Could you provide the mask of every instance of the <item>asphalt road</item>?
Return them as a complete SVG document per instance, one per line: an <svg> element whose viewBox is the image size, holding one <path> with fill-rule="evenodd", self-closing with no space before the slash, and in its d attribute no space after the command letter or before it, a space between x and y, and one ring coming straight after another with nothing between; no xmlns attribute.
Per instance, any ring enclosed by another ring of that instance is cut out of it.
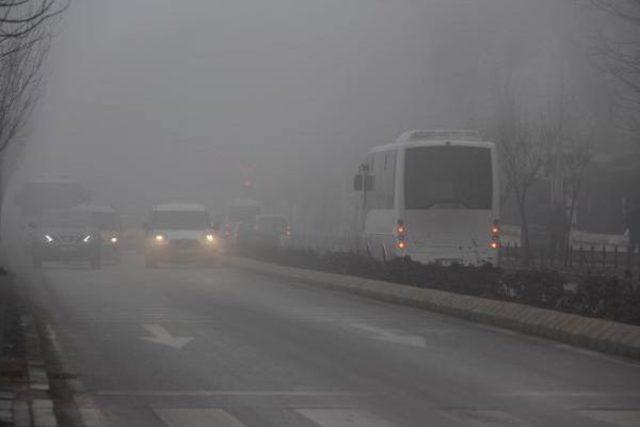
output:
<svg viewBox="0 0 640 427"><path fill-rule="evenodd" d="M46 309L43 315L65 358L70 374L81 384L75 399L87 425L142 426L217 426L221 427L288 426L384 427L391 426L640 426L640 364L419 310L266 277L222 266L217 268L175 267L152 270L144 268L141 258L131 255L115 266L106 266L96 273L83 266L53 266L29 274L35 297Z"/></svg>

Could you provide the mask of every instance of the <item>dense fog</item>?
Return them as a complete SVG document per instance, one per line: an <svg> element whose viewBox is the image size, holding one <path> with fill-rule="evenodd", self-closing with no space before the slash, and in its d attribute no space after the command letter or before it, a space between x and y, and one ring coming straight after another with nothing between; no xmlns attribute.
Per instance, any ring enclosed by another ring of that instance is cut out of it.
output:
<svg viewBox="0 0 640 427"><path fill-rule="evenodd" d="M323 0L303 2L293 0L253 1L84 0L73 3L58 26L45 69L45 84L37 110L5 162L5 179L11 179L10 193L24 180L43 174L69 174L89 187L93 199L116 207L126 214L139 215L154 203L169 201L198 201L218 211L231 199L248 194L262 201L268 211L286 213L298 226L319 231L343 226L348 221L351 178L368 148L390 142L407 129L467 128L481 130L487 139L494 139L505 92L528 117L553 118L558 104L567 106L562 114L575 123L576 132L588 132L600 155L626 151L636 137L615 127L617 81L603 71L589 52L599 34L625 33L624 24L590 6L589 1L525 0ZM254 189L242 189L244 180L249 180Z"/></svg>

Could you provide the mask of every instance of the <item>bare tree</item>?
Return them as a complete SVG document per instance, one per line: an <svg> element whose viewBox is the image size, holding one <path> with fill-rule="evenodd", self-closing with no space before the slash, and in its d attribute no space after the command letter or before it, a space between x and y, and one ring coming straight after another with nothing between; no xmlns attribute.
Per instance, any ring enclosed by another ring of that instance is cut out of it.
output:
<svg viewBox="0 0 640 427"><path fill-rule="evenodd" d="M0 0L0 212L2 206L4 165L7 149L24 127L33 109L40 87L42 65L49 47L50 33L45 24L67 8L70 0Z"/></svg>
<svg viewBox="0 0 640 427"><path fill-rule="evenodd" d="M598 67L617 80L621 86L618 96L618 108L625 113L618 121L621 128L636 135L640 128L640 0L590 0L590 4L598 11L603 12L615 19L618 25L609 24L606 32L599 32L594 36L590 54Z"/></svg>
<svg viewBox="0 0 640 427"><path fill-rule="evenodd" d="M581 193L586 170L591 161L595 131L592 124L592 119L576 96L575 91L569 91L570 81L563 69L558 87L554 91L550 110L553 120L555 137L553 143L550 147L549 172L553 184L552 201L554 206L551 214L558 216L552 219L549 228L559 227L559 230L548 230L555 236L551 236L551 256L559 255L567 261L570 238L574 220L578 198Z"/></svg>
<svg viewBox="0 0 640 427"><path fill-rule="evenodd" d="M40 74L42 64L49 46L50 34L44 23L64 11L68 5L68 0L63 2L59 0L0 0L0 155L5 150L25 124L33 107L37 97L41 79Z"/></svg>
<svg viewBox="0 0 640 427"><path fill-rule="evenodd" d="M41 79L39 71L46 53L48 40L43 38L28 48L20 45L18 41L12 40L4 45L11 50L11 54L4 56L0 61L0 154L5 150L26 122L37 98Z"/></svg>
<svg viewBox="0 0 640 427"><path fill-rule="evenodd" d="M0 44L8 39L23 39L30 36L41 26L48 20L61 13L68 7L70 0L0 0Z"/></svg>
<svg viewBox="0 0 640 427"><path fill-rule="evenodd" d="M578 131L562 136L558 151L559 167L559 175L562 192L562 197L567 213L566 229L563 234L564 238L561 244L564 260L566 263L569 249L569 241L574 222L578 198L581 193L586 170L592 159L592 134L580 134Z"/></svg>
<svg viewBox="0 0 640 427"><path fill-rule="evenodd" d="M512 86L507 85L499 98L498 116L496 121L494 133L501 153L501 161L506 187L510 189L516 201L521 224L521 233L522 261L523 265L528 265L531 258L531 250L530 231L527 208L527 202L530 189L543 175L549 160L550 148L556 140L558 129L542 116L534 118L520 103Z"/></svg>

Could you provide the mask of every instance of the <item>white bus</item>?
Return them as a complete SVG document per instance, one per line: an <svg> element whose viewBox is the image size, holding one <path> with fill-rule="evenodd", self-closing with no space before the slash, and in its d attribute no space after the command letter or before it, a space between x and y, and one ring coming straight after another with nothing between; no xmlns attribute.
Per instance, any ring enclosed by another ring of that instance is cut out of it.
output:
<svg viewBox="0 0 640 427"><path fill-rule="evenodd" d="M451 264L455 263L477 265L488 263L496 264L498 260L499 238L499 191L497 153L494 143L483 141L477 133L472 131L438 131L417 130L404 133L394 143L373 148L360 168L354 179L354 190L358 191L359 218L365 250L373 257L384 260L400 257L409 257L417 262Z"/></svg>

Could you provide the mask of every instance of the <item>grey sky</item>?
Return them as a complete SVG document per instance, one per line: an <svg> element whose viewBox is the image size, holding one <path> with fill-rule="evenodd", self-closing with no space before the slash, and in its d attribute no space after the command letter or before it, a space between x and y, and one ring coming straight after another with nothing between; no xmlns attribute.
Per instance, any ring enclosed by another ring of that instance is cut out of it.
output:
<svg viewBox="0 0 640 427"><path fill-rule="evenodd" d="M502 52L516 34L513 44L517 63L525 52L532 58L554 26L549 7L555 2L515 0L254 0L248 1L76 0L61 24L50 57L46 92L34 123L29 156L33 171L70 174L83 180L108 201L150 203L166 198L203 198L220 200L232 196L241 178L244 165L251 165L257 179L273 186L287 179L318 181L322 175L331 175L328 185L349 181L350 167L369 146L389 142L407 128L475 126L491 91L488 77L514 59ZM522 47L520 40L534 41Z"/></svg>

